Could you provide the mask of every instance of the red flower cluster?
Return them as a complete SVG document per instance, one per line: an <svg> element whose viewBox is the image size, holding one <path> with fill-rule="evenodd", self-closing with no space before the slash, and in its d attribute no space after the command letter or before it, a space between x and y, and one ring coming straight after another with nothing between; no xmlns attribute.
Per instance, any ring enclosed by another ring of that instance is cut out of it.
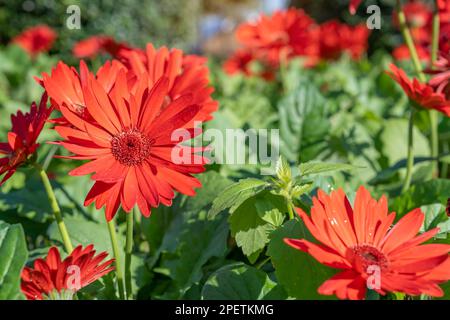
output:
<svg viewBox="0 0 450 320"><path fill-rule="evenodd" d="M387 292L401 292L411 295L425 294L438 297L443 295L443 290L437 285L450 280L450 245L442 244L422 244L440 232L438 228L417 235L423 223L425 216L420 209L416 209L405 215L392 228L391 226L395 219L395 213L388 213L387 198L383 197L377 202L363 186L357 192L353 207L342 190L334 191L329 196L319 189L318 196L313 198L313 204L310 217L299 208L297 211L309 231L321 244L316 244L304 239L285 239L286 243L294 248L308 253L322 264L342 271L323 283L318 290L319 294L330 295L334 294L341 299L364 299L368 287L383 295Z"/></svg>
<svg viewBox="0 0 450 320"><path fill-rule="evenodd" d="M369 31L363 24L353 27L333 20L319 25L301 9L291 8L285 11L277 11L271 16L261 15L257 21L242 24L236 31L237 40L243 46L236 53L225 62L224 67L225 72L232 74L240 71L247 75L255 75L270 79L274 78L274 72L280 64L296 57L302 57L305 61L305 66L314 66L321 60L336 59L345 52L349 53L353 59L359 59L367 49ZM251 64L257 60L264 70L255 72L251 68Z"/></svg>
<svg viewBox="0 0 450 320"><path fill-rule="evenodd" d="M98 54L107 53L114 57L119 54L119 51L129 49L129 45L115 41L112 37L108 36L100 35L96 35L98 36L93 36L78 42L74 46L72 50L74 56L78 58L92 58L98 55Z"/></svg>
<svg viewBox="0 0 450 320"><path fill-rule="evenodd" d="M438 77L434 79L436 84L435 86L431 85L431 82L427 84L423 83L416 79L410 80L404 71L391 64L390 67L391 71L387 73L400 85L407 96L418 105L425 108L439 111L447 116L450 116L450 95L448 83L448 71L446 75L446 81L442 80L443 77ZM447 85L443 86L439 83L442 82Z"/></svg>
<svg viewBox="0 0 450 320"><path fill-rule="evenodd" d="M31 110L27 113L23 113L19 110L16 115L11 115L12 130L8 134L8 142L0 143L0 155L4 155L6 156L0 159L0 176L5 174L0 183L0 186L16 172L17 168L27 163L30 158L34 156L39 145L37 140L46 122L50 115L52 108L47 108L47 95L44 94L38 107L34 101L31 106Z"/></svg>
<svg viewBox="0 0 450 320"><path fill-rule="evenodd" d="M32 56L34 56L41 52L45 52L49 51L58 35L49 27L45 25L39 25L34 27L27 29L17 36L12 39L12 43L19 45L21 47Z"/></svg>
<svg viewBox="0 0 450 320"><path fill-rule="evenodd" d="M80 245L65 259L62 261L57 247L52 247L49 251L46 259L38 259L34 261L34 268L25 267L22 272L21 288L23 292L28 300L59 299L71 299L73 294L105 275L114 269L111 265L114 261L114 259L102 262L108 255L105 251L95 256L95 251L92 244L84 248Z"/></svg>
<svg viewBox="0 0 450 320"><path fill-rule="evenodd" d="M143 215L148 217L152 208L161 204L170 205L176 191L189 195L195 195L194 188L201 187L200 182L191 175L204 171L205 158L197 154L204 149L181 146L181 142L189 140L201 132L195 123L210 120L218 105L211 97L213 89L209 87L209 74L203 58L185 55L178 49L169 50L165 47L158 49L149 44L145 50L123 49L119 57L122 62L107 63L93 76L84 63L80 63L80 73L60 62L50 75L44 74L41 82L51 98L54 105L63 115L55 129L64 139L60 144L74 154L68 159L90 160L85 164L69 173L73 175L95 174L91 177L95 182L85 201L86 206L95 202L97 210L104 206L107 219L111 221L120 206L129 213L136 204ZM176 135L181 131L189 134Z"/></svg>
<svg viewBox="0 0 450 320"><path fill-rule="evenodd" d="M361 58L361 57L367 50L369 33L369 29L363 24L359 25L353 27L335 20L326 22L320 26L320 56L322 59L331 60L339 58L343 52L349 53L352 58L356 60Z"/></svg>

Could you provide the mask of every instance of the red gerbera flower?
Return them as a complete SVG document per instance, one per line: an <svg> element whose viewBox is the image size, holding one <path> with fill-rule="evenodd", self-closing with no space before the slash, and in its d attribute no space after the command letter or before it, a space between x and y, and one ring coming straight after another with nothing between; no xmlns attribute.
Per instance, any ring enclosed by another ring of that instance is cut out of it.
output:
<svg viewBox="0 0 450 320"><path fill-rule="evenodd" d="M87 110L85 104L85 99L83 95L82 87L87 85L87 80L90 73L84 61L80 61L80 72L78 73L76 69L68 66L62 62L59 62L56 67L52 69L51 75L44 73L42 74L43 78L37 80L45 89L51 99L52 105L58 110L64 105L84 119L92 119ZM111 64L108 60L97 72L96 77L98 82L106 92L110 92L113 87L119 70L126 68L120 62L113 60ZM63 123L66 121L62 118L54 121L58 123Z"/></svg>
<svg viewBox="0 0 450 320"><path fill-rule="evenodd" d="M364 299L368 286L382 295L388 292L403 292L410 295L426 294L432 296L442 296L444 291L437 285L450 279L449 257L450 245L442 244L421 244L435 236L439 232L439 228L417 235L424 221L424 215L420 209L416 209L405 215L391 228L396 213L388 213L387 201L384 196L377 202L363 186L357 192L353 207L342 190L334 191L329 196L319 189L318 197L314 197L310 217L300 209L296 209L309 231L321 244L316 244L303 239L285 239L286 243L297 249L308 253L324 265L343 270L322 284L317 291L321 294L328 295L336 294L339 299Z"/></svg>
<svg viewBox="0 0 450 320"><path fill-rule="evenodd" d="M256 22L245 23L239 26L236 32L237 40L245 47L253 51L258 59L265 61L276 66L282 61L297 56L302 56L307 58L306 64L310 66L317 63L319 51L318 44L318 40L319 30L313 19L306 14L303 10L292 8L285 11L276 11L272 16L267 16L262 14Z"/></svg>
<svg viewBox="0 0 450 320"><path fill-rule="evenodd" d="M362 1L363 0L350 0L349 9L349 10L352 15L356 14L356 12Z"/></svg>
<svg viewBox="0 0 450 320"><path fill-rule="evenodd" d="M367 49L368 43L369 31L365 25L360 25L353 27L335 20L330 20L320 26L320 56L324 59L331 59L331 60L339 58L343 52L348 52L353 59L359 59Z"/></svg>
<svg viewBox="0 0 450 320"><path fill-rule="evenodd" d="M128 49L129 48L128 44L116 42L112 37L108 36L100 35L96 35L80 41L75 44L72 51L74 56L78 58L92 58L99 54L104 53L108 53L113 57L117 55L120 50Z"/></svg>
<svg viewBox="0 0 450 320"><path fill-rule="evenodd" d="M39 145L37 140L46 122L50 115L52 108L47 108L47 95L43 94L38 108L35 102L32 103L30 112L24 114L19 110L16 115L11 115L12 130L8 134L8 142L4 143L0 143L0 154L6 156L0 159L0 176L5 174L0 183L0 186L16 172L17 168L26 163L34 156Z"/></svg>
<svg viewBox="0 0 450 320"><path fill-rule="evenodd" d="M169 206L174 196L174 189L188 195L195 195L194 188L201 186L200 182L190 174L204 172L205 159L201 156L193 154L204 150L178 145L202 131L194 129L194 121L204 119L203 106L195 103L194 97L197 92L187 93L168 101L170 79L162 76L153 86L148 87L150 77L144 70L134 84L134 92L130 92L125 70L121 69L117 77L116 82L112 90L108 93L98 80L90 73L86 81L88 85L81 87L87 111L93 119L83 118L64 104L59 107L69 126L58 126L54 129L66 140L60 144L76 155L68 158L90 160L89 162L70 172L70 175L83 175L95 173L91 178L96 181L85 201L86 206L95 202L97 209L105 206L108 221L114 217L120 204L125 211L130 212L136 203L144 216L149 216L151 207L156 207L161 203ZM176 142L172 136L178 129L186 129L189 135L184 135ZM182 159L176 159L178 154Z"/></svg>
<svg viewBox="0 0 450 320"><path fill-rule="evenodd" d="M51 28L46 25L39 25L27 29L17 36L12 39L12 43L14 43L20 46L32 56L33 56L41 52L47 52L52 46L57 36L55 32Z"/></svg>
<svg viewBox="0 0 450 320"><path fill-rule="evenodd" d="M251 69L250 64L255 61L257 61L253 55L250 51L243 49L238 50L223 63L223 69L227 74L232 75L240 72L247 76L259 76L267 80L273 80L275 77L274 71L269 66L265 66L263 62L258 61L262 66L265 69L258 73Z"/></svg>
<svg viewBox="0 0 450 320"><path fill-rule="evenodd" d="M167 104L184 95L188 94L192 96L192 103L200 106L200 114L195 118L199 121L207 121L212 119L211 113L217 110L219 104L211 98L214 89L209 84L209 72L206 62L206 58L193 55L184 55L183 51L175 48L170 50L164 46L156 50L152 44L148 44L145 51L138 49L126 50L122 50L117 58L121 60L130 70L131 75L127 75L130 80L131 91L135 90L137 84L140 80L140 74L147 73L148 87L151 88L163 76L169 80L167 95L165 99Z"/></svg>
<svg viewBox="0 0 450 320"><path fill-rule="evenodd" d="M106 251L95 256L96 252L92 244L84 248L80 245L74 249L72 253L67 258L62 261L57 247L52 247L49 251L46 259L37 259L34 263L34 268L25 267L22 272L21 277L21 289L28 300L59 299L71 299L76 292L102 277L114 269L111 265L114 261L114 259L102 262L108 255Z"/></svg>
<svg viewBox="0 0 450 320"><path fill-rule="evenodd" d="M397 68L395 65L391 64L390 66L391 72L387 72L396 82L400 84L407 96L418 105L428 109L433 109L438 111L446 115L446 116L450 116L450 100L446 96L444 92L439 92L434 88L430 85L421 82L416 79L410 80L402 69Z"/></svg>

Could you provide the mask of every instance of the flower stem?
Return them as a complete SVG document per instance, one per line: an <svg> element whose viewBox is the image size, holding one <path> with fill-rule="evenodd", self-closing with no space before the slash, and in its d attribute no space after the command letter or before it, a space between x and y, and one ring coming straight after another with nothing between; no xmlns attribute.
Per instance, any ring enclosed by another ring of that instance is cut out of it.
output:
<svg viewBox="0 0 450 320"><path fill-rule="evenodd" d="M35 166L38 171L44 186L52 210L63 242L66 251L69 255L73 251L73 247L65 224L62 217L61 211L56 198L54 191L47 174L43 167L36 163Z"/></svg>
<svg viewBox="0 0 450 320"><path fill-rule="evenodd" d="M122 264L121 259L117 237L116 228L114 220L112 220L108 222L107 223L114 256L115 260L115 269L118 287L119 294L119 298L123 300L125 299L125 294L123 274Z"/></svg>
<svg viewBox="0 0 450 320"><path fill-rule="evenodd" d="M431 140L431 155L434 159L432 162L432 174L434 178L438 176L439 163L438 158L439 152L438 129L438 115L437 111L431 110L430 113ZM434 11L433 15L432 32L432 38L431 61L431 67L433 70L436 66L435 65L438 55L439 45L440 19L437 1L435 1Z"/></svg>
<svg viewBox="0 0 450 320"><path fill-rule="evenodd" d="M134 208L133 211L126 214L127 218L126 219L126 239L125 272L125 279L127 296L130 300L132 297L132 292L131 269L131 260L133 248L133 228L134 220L133 222L134 212Z"/></svg>
<svg viewBox="0 0 450 320"><path fill-rule="evenodd" d="M414 117L415 111L414 107L412 107L410 113L409 121L408 126L408 130L407 163L407 169L405 178L404 183L402 189L402 193L409 189L411 183L412 175L412 171L414 164L413 143L413 131Z"/></svg>
<svg viewBox="0 0 450 320"><path fill-rule="evenodd" d="M432 61L431 68L435 68L434 62L435 63L438 57L439 43L440 21L439 9L438 8L437 0L435 2L433 15L432 28L432 39L431 58L431 63Z"/></svg>
<svg viewBox="0 0 450 320"><path fill-rule="evenodd" d="M396 5L397 15L401 32L410 53L415 70L418 76L420 81L426 82L426 78L423 72L422 66L415 46L411 33L407 25L406 18L402 5L400 0L397 0L397 7Z"/></svg>
<svg viewBox="0 0 450 320"><path fill-rule="evenodd" d="M289 219L292 220L294 219L293 205L290 199L289 201L288 199L287 204L289 216Z"/></svg>
<svg viewBox="0 0 450 320"><path fill-rule="evenodd" d="M412 37L411 33L407 25L405 15L400 0L397 0L397 14L400 27L403 37L410 53L415 70L418 77L421 82L426 82L426 78ZM439 147L438 136L438 125L437 112L433 110L429 110L430 119L430 123L431 137L430 135L431 144L432 170L433 177L437 175ZM433 20L433 42L432 49L437 52L432 53L432 64L434 64L433 56L436 60L438 47L439 33L439 13L438 15L437 4ZM407 181L405 180L404 189ZM409 188L410 180L408 186Z"/></svg>

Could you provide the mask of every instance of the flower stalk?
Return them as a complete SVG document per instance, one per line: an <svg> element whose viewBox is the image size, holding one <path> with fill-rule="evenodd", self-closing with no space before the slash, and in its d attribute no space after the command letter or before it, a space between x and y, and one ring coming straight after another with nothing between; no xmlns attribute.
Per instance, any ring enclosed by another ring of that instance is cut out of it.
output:
<svg viewBox="0 0 450 320"><path fill-rule="evenodd" d="M125 281L127 298L130 299L132 298L132 292L131 269L131 260L133 248L133 238L134 210L134 209L126 215L126 237L125 260Z"/></svg>
<svg viewBox="0 0 450 320"><path fill-rule="evenodd" d="M107 222L108 228L109 233L113 251L113 253L115 260L115 267L116 277L119 295L119 298L123 300L125 299L125 294L124 281L122 263L117 237L116 228L114 220L110 220L112 221Z"/></svg>
<svg viewBox="0 0 450 320"><path fill-rule="evenodd" d="M50 205L56 221L66 252L69 254L73 251L73 246L71 242L70 237L65 224L62 217L61 211L56 198L54 191L47 174L43 167L36 163L35 167L39 173L41 179L43 183L45 191L46 191Z"/></svg>
<svg viewBox="0 0 450 320"><path fill-rule="evenodd" d="M438 162L439 151L438 128L438 115L437 111L431 110L430 113L431 139L431 155L433 159L432 161L433 165L432 169L433 177L438 177L439 161ZM435 70L435 62L437 61L439 48L440 19L438 7L437 0L435 2L433 15L432 28L432 36L431 59L431 68Z"/></svg>
<svg viewBox="0 0 450 320"><path fill-rule="evenodd" d="M406 174L404 182L402 189L402 193L408 190L411 184L413 167L414 165L414 155L413 148L414 144L413 137L413 129L414 121L415 107L413 106L410 111L410 115L408 125L408 131L407 154L407 161Z"/></svg>
<svg viewBox="0 0 450 320"><path fill-rule="evenodd" d="M420 81L425 83L426 79L412 36L406 21L406 17L403 8L401 4L401 0L397 0L397 15L401 31L411 57L415 71ZM432 164L432 171L433 177L437 176L439 147L438 134L438 116L436 111L430 109L429 113L431 134L430 136ZM433 20L431 64L433 65L437 58L438 45L439 39L439 14L436 2Z"/></svg>

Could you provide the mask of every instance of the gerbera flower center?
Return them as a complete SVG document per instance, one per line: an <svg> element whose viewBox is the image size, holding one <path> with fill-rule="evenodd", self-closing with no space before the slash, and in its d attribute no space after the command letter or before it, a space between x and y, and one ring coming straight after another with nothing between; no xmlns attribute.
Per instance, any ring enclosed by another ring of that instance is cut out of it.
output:
<svg viewBox="0 0 450 320"><path fill-rule="evenodd" d="M111 140L112 153L116 160L122 164L128 166L135 166L141 164L149 156L152 143L150 138L139 131L134 129L130 129L119 134L113 137L112 142Z"/></svg>
<svg viewBox="0 0 450 320"><path fill-rule="evenodd" d="M360 272L367 272L371 266L377 266L383 269L387 268L388 264L388 260L386 256L380 251L376 248L372 246L368 245L359 245L352 248L351 254L353 259L353 263Z"/></svg>

